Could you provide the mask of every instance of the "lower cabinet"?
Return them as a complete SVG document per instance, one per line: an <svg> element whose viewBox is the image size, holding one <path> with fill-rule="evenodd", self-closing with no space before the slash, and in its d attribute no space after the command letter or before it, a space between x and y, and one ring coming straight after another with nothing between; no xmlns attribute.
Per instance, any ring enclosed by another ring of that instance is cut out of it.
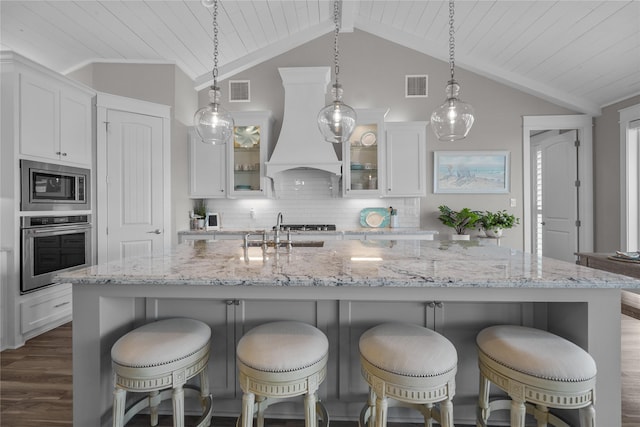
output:
<svg viewBox="0 0 640 427"><path fill-rule="evenodd" d="M295 320L315 325L328 336L330 350L327 378L319 390L319 398L324 401L331 415L355 420L367 399L368 388L360 373L359 338L367 329L384 322L404 322L418 324L437 331L451 340L458 352L458 369L454 405L457 422L473 424L478 391L477 354L474 338L480 330L492 324L523 324L531 326L535 323L535 304L514 302L478 303L430 301L426 295L425 300L415 301L262 300L240 299L223 300L193 299L146 299L147 320L187 315L206 322L212 329L211 357L209 367L210 384L218 415L235 416L239 414L242 395L237 376L236 349L239 339L251 328L267 322L282 320ZM303 417L299 400L294 406L283 404L269 409L268 417ZM395 419L418 419L419 414L395 407L390 414Z"/></svg>
<svg viewBox="0 0 640 427"><path fill-rule="evenodd" d="M47 330L71 320L72 310L72 294L71 285L59 285L30 294L23 296L20 305L21 332L27 339L43 330Z"/></svg>

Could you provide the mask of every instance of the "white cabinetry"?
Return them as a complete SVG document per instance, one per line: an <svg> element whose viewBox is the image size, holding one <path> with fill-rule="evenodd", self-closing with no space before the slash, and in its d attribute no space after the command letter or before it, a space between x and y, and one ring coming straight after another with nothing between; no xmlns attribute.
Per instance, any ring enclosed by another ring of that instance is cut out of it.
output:
<svg viewBox="0 0 640 427"><path fill-rule="evenodd" d="M0 168L2 172L0 179L0 197L2 204L0 215L0 234L2 238L2 250L6 254L0 282L0 296L2 303L0 323L2 327L0 349L21 347L26 340L71 320L71 285L55 285L23 295L20 294L20 215L20 158L68 165L91 169L94 139L92 106L95 92L91 89L50 70L13 52L3 51L0 56L2 74L0 79L1 103L1 121Z"/></svg>
<svg viewBox="0 0 640 427"><path fill-rule="evenodd" d="M189 133L189 167L190 173L189 192L190 198L234 198L270 196L268 181L265 177L264 163L267 157L273 119L270 112L266 111L231 112L235 120L234 139L231 143L211 145L203 143L192 128Z"/></svg>
<svg viewBox="0 0 640 427"><path fill-rule="evenodd" d="M426 153L426 122L385 122L386 148L385 195L391 197L411 197L426 196L426 168L427 164Z"/></svg>
<svg viewBox="0 0 640 427"><path fill-rule="evenodd" d="M358 110L358 124L348 143L344 144L343 155L343 194L347 197L426 197L426 122L384 122L384 118L388 110Z"/></svg>
<svg viewBox="0 0 640 427"><path fill-rule="evenodd" d="M213 145L202 141L193 128L189 129L189 166L190 170L189 193L191 198L223 198L227 196L226 187L226 144L219 144Z"/></svg>
<svg viewBox="0 0 640 427"><path fill-rule="evenodd" d="M348 142L343 145L343 194L347 197L379 197L382 193L382 183L384 182L385 148L384 118L388 111L387 109L357 110L357 125Z"/></svg>
<svg viewBox="0 0 640 427"><path fill-rule="evenodd" d="M19 72L20 152L23 156L69 163L91 167L92 127L92 93L75 87L38 71L25 69Z"/></svg>
<svg viewBox="0 0 640 427"><path fill-rule="evenodd" d="M51 325L64 323L70 319L72 312L72 294L71 285L66 284L49 288L39 292L31 294L29 298L24 298L20 305L21 323L21 332L27 336L31 335L32 332L43 328L50 329Z"/></svg>
<svg viewBox="0 0 640 427"><path fill-rule="evenodd" d="M242 197L269 196L269 189L265 173L265 162L267 158L269 142L271 138L271 126L273 120L269 111L246 111L232 113L235 123L233 143L227 148L228 160L228 191L229 197Z"/></svg>

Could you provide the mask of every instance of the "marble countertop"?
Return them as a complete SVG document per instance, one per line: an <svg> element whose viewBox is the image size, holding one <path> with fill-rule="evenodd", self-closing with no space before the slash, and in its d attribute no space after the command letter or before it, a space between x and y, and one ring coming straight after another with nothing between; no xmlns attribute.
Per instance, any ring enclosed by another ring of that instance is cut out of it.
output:
<svg viewBox="0 0 640 427"><path fill-rule="evenodd" d="M491 245L485 246L478 240L458 242L450 241L421 241L415 240L391 241L370 240L326 241L323 247L295 247L290 250L269 248L265 253L260 247L250 247L246 252L239 240L215 241L196 240L183 243L164 256L131 258L118 262L103 264L59 275L56 281L80 284L122 284L279 287L286 286L314 287L431 287L576 288L613 288L640 289L639 280L548 258L541 258L512 249Z"/></svg>
<svg viewBox="0 0 640 427"><path fill-rule="evenodd" d="M324 235L328 236L337 235L361 235L365 234L388 235L437 235L439 231L421 229L412 227L384 228L363 228L357 228L345 230L317 231L319 230L291 231L291 235ZM224 229L220 230L183 230L178 232L178 235L237 235L243 235L249 233L258 234L264 231L260 229L247 230L239 229ZM266 231L272 232L271 229ZM282 231L286 234L288 232Z"/></svg>

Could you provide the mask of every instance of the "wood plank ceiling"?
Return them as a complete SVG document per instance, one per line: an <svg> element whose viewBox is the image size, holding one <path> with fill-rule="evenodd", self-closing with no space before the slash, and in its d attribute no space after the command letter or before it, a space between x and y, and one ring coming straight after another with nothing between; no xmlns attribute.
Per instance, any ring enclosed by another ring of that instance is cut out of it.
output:
<svg viewBox="0 0 640 427"><path fill-rule="evenodd" d="M640 1L623 1L459 0L456 4L456 65L584 113L599 115L602 107L640 93ZM46 1L19 1L3 0L0 4L1 25L0 46L3 50L13 50L63 74L92 62L176 63L194 81L194 87L200 89L209 84L212 64L212 36L211 13L198 0ZM219 16L220 38L220 77L224 79L272 57L332 31L332 2L327 0L221 0ZM443 60L447 61L448 23L448 2L439 0L344 0L342 7L342 31L362 30Z"/></svg>

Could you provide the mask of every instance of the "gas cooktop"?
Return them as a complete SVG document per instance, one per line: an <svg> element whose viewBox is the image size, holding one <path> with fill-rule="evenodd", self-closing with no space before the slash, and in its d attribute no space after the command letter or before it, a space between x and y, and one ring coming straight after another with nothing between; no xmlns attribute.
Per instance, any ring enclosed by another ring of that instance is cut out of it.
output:
<svg viewBox="0 0 640 427"><path fill-rule="evenodd" d="M280 229L286 231L336 231L336 224L282 224ZM275 231L275 226L273 228Z"/></svg>

